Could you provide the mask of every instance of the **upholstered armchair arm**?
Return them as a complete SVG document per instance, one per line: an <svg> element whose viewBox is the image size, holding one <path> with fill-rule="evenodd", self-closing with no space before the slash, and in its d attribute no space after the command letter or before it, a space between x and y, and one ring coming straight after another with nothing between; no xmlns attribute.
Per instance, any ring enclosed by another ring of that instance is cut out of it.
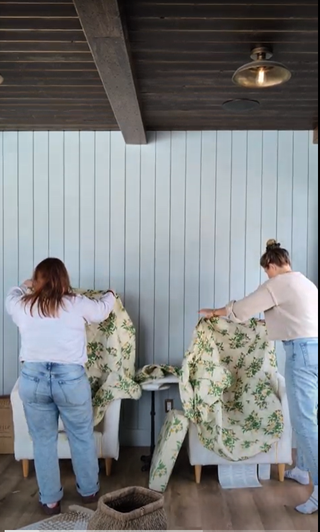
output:
<svg viewBox="0 0 320 532"><path fill-rule="evenodd" d="M20 398L19 391L19 379L18 379L11 393L11 402L13 411L13 415L14 429L15 437L29 437L29 433L27 424L24 412L23 404Z"/></svg>
<svg viewBox="0 0 320 532"><path fill-rule="evenodd" d="M18 379L11 393L11 401L13 414L14 434L14 445L15 457L18 461L26 459L33 459L33 446L31 438L29 434L28 428L24 412L23 404L20 398L19 391L19 379Z"/></svg>
<svg viewBox="0 0 320 532"><path fill-rule="evenodd" d="M102 458L108 458L118 460L119 456L119 428L120 422L121 400L117 399L110 404L107 409L103 420L101 429L102 431Z"/></svg>

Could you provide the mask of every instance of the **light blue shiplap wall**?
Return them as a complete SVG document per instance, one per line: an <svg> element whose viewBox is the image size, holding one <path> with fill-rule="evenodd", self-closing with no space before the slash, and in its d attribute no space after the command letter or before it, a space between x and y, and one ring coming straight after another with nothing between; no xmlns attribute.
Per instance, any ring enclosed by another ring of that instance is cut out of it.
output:
<svg viewBox="0 0 320 532"><path fill-rule="evenodd" d="M11 133L0 133L0 393L9 393L18 373L18 333L3 311L3 301L8 288L29 277L35 264L49 255L63 258L70 270L73 286L104 288L111 286L121 294L138 330L138 365L153 362L179 364L190 339L200 306L224 305L230 298L240 298L255 288L263 278L259 265L260 255L268 238L276 236L292 253L295 267L317 282L318 151L309 132L188 132L150 134L149 144L144 147L125 146L119 133ZM139 444L148 442L149 405L146 397L140 403L126 405L123 423L124 439ZM161 415L164 410L161 396Z"/></svg>

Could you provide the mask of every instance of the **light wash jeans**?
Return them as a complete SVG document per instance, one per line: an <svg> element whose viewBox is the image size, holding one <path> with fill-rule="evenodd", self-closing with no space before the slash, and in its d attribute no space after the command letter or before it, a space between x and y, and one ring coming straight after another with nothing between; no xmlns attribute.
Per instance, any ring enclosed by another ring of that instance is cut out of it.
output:
<svg viewBox="0 0 320 532"><path fill-rule="evenodd" d="M60 501L64 495L61 485L57 447L58 435L58 421L60 416L67 434L70 446L73 466L76 477L78 491L83 497L95 494L99 489L99 471L97 454L95 445L93 425L93 412L91 400L91 389L84 368L78 365L68 365L49 363L23 363L19 384L19 392L23 403L29 431L33 441L35 466L40 495L40 501L44 504L49 504Z"/></svg>
<svg viewBox="0 0 320 532"><path fill-rule="evenodd" d="M292 341L284 342L286 354L286 369L285 376L291 420L294 433L296 437L297 449L297 467L305 471L309 471L314 485L318 485L318 422L317 418L318 400L318 338L303 338Z"/></svg>

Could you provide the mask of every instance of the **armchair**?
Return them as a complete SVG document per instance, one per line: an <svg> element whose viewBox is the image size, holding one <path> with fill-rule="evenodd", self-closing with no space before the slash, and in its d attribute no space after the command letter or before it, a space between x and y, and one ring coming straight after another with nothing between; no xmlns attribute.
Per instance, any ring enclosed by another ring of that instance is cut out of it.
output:
<svg viewBox="0 0 320 532"><path fill-rule="evenodd" d="M292 463L292 430L290 421L289 410L284 378L279 373L278 377L279 385L279 395L282 405L284 420L284 431L280 440L272 446L272 449L267 453L261 453L254 457L246 461L240 462L243 464L278 464L279 479L282 483L284 481L285 465ZM213 452L206 449L200 442L198 436L197 427L191 422L189 426L188 445L188 451L190 463L195 469L195 479L197 484L200 484L201 480L202 467L210 465L232 465L232 462L225 460Z"/></svg>
<svg viewBox="0 0 320 532"><path fill-rule="evenodd" d="M118 460L119 454L119 428L121 404L121 400L117 399L110 404L106 411L104 418L101 422L95 429L95 439L98 457L104 459L107 477L111 475L112 460ZM17 381L11 394L11 400L13 412L14 434L14 447L15 459L22 462L23 474L24 478L27 478L29 473L29 461L34 459L33 450L33 444L29 433L22 403L19 394ZM62 423L60 419L59 423L58 452L59 459L71 459L70 449L67 437Z"/></svg>

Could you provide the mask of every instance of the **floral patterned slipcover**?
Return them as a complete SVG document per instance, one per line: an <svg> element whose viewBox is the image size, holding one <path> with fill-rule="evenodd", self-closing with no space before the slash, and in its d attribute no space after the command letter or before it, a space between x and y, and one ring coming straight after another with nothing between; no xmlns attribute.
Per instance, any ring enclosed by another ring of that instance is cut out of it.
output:
<svg viewBox="0 0 320 532"><path fill-rule="evenodd" d="M278 393L277 364L274 346L269 343L265 325L253 320L243 326L223 319L206 320L202 319L196 328L191 346L184 358L180 391L185 415L197 425L200 440L204 447L229 460L236 461L245 460L263 452L269 452L272 445L280 439L284 429L282 409Z"/></svg>
<svg viewBox="0 0 320 532"><path fill-rule="evenodd" d="M163 492L165 491L171 475L172 471L188 430L189 423L183 412L173 410L167 414L156 445L152 460L149 479L149 488L155 491Z"/></svg>
<svg viewBox="0 0 320 532"><path fill-rule="evenodd" d="M86 368L91 386L94 411L94 422L96 426L103 418L107 407L114 399L133 399L138 400L141 396L141 386L135 382L135 328L119 297L117 296L114 308L107 320L99 324L91 324L86 327L87 337L88 362ZM92 299L98 299L106 292L96 291L77 291Z"/></svg>
<svg viewBox="0 0 320 532"><path fill-rule="evenodd" d="M274 347L269 343L265 326L253 319L247 324L239 325L224 319L200 320L194 332L192 343L183 360L182 369L169 366L146 366L135 375L135 329L118 296L114 309L106 321L98 325L87 326L88 352L87 372L91 384L96 426L102 420L107 406L115 399L139 399L141 395L141 384L148 380L162 377L169 374L178 376L180 380L180 393L185 417L197 425L200 440L205 447L222 457L232 461L246 460L262 452L268 452L273 444L280 439L284 428L281 404L278 395L277 365ZM80 291L88 297L99 298L104 292L90 291Z"/></svg>
<svg viewBox="0 0 320 532"><path fill-rule="evenodd" d="M197 425L200 440L204 447L231 461L239 461L248 459L262 452L268 452L273 444L280 439L284 429L282 409L278 394L277 365L274 347L269 343L265 326L253 319L247 324L239 325L224 319L200 320L195 330L191 346L184 358L182 369L165 366L148 366L142 369L137 376L138 382L173 374L180 377L180 393L185 417Z"/></svg>

